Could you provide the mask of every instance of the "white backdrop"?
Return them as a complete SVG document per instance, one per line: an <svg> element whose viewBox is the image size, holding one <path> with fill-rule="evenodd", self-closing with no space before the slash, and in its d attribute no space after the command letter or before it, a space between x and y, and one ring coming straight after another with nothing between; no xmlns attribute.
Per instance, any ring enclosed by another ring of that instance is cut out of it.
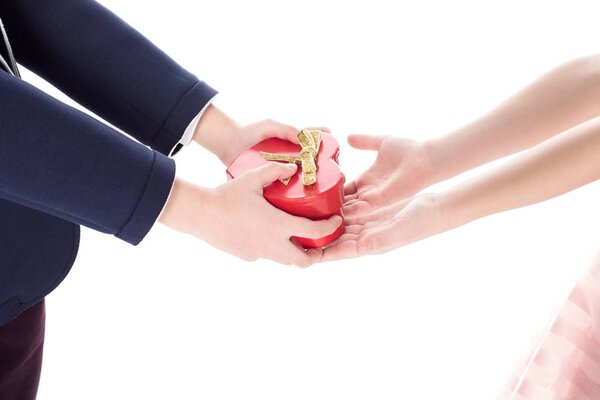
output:
<svg viewBox="0 0 600 400"><path fill-rule="evenodd" d="M135 248L110 236L84 229L79 257L67 280L49 297L46 354L39 399L278 399L493 399L518 360L549 321L600 242L600 183L543 204L491 217L386 255L322 265L303 270L263 261L247 264L159 225ZM374 155L353 151L344 142L350 132L399 135L420 139L441 135L476 117L548 69L574 57L596 52L600 39L597 1L382 1L282 0L155 1L101 0L187 68L222 92L216 103L242 123L270 117L299 126L327 124L342 143L341 163L349 180L370 165ZM176 155L179 176L203 185L215 186L225 181L224 169L214 157L196 145ZM25 78L68 102L67 98L28 72Z"/></svg>

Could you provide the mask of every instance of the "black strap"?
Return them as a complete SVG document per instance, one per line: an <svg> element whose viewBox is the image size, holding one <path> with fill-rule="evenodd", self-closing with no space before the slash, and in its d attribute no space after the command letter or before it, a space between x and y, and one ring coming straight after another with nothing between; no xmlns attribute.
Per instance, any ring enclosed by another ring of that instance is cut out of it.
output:
<svg viewBox="0 0 600 400"><path fill-rule="evenodd" d="M20 77L20 75L16 61L14 57L10 43L3 24L0 18L0 32L2 36L2 43L0 54L0 67L6 71L17 77Z"/></svg>

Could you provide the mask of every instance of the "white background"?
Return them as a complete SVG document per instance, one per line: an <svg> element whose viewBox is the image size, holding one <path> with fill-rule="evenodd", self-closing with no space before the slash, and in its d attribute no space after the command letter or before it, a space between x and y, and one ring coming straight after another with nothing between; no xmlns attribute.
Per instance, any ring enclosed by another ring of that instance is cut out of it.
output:
<svg viewBox="0 0 600 400"><path fill-rule="evenodd" d="M133 247L115 238L84 229L79 257L70 276L48 299L46 356L39 398L43 400L93 399L489 399L495 396L515 366L543 330L600 243L600 184L594 184L544 204L490 217L453 231L381 256L314 266L306 271L269 262L243 263L196 240L156 225L140 246ZM108 6L195 74L222 92L216 103L242 123L270 117L299 126L327 124L342 143L341 163L349 180L370 165L374 155L358 152L345 145L345 136L352 132L395 135L424 139L443 134L473 119L551 67L578 56L596 52L600 41L599 7L595 1L368 1L304 0L300 2L263 0L143 1L102 0ZM176 156L179 176L205 186L216 186L225 181L224 169L215 158L195 144ZM64 100L63 95L28 72L25 78Z"/></svg>

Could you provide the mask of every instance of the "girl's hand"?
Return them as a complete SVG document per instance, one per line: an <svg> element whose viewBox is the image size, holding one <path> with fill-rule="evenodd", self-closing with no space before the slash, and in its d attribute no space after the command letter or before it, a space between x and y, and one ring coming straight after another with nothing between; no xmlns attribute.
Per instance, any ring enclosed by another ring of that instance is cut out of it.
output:
<svg viewBox="0 0 600 400"><path fill-rule="evenodd" d="M372 254L380 254L450 229L442 214L441 197L436 194L423 194L381 208L374 213L353 217L346 217L346 231L338 240L324 250L322 261L330 261L348 258L352 258Z"/></svg>
<svg viewBox="0 0 600 400"><path fill-rule="evenodd" d="M345 186L345 212L347 217L352 217L373 212L381 207L412 196L419 191L432 183L432 167L428 153L426 144L407 139L388 136L349 135L348 141L352 147L363 150L373 150L378 152L377 158L374 164L356 179Z"/></svg>
<svg viewBox="0 0 600 400"><path fill-rule="evenodd" d="M347 232L336 242L325 250L323 260L355 257L360 255L381 253L459 226L489 215L541 202L568 192L589 183L600 179L600 117L596 117L546 141L500 166L472 178L440 194L419 195L411 199L390 205L368 214L359 215L346 213Z"/></svg>

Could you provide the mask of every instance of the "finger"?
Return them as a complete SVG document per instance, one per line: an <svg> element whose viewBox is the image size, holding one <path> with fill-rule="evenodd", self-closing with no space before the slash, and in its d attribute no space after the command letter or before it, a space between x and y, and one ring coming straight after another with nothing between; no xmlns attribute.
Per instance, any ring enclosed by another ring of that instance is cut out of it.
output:
<svg viewBox="0 0 600 400"><path fill-rule="evenodd" d="M346 226L344 232L334 243L351 239L357 239L364 234L369 231L374 229L379 226L390 224L388 221L371 221L361 225L352 225Z"/></svg>
<svg viewBox="0 0 600 400"><path fill-rule="evenodd" d="M381 198L372 194L376 193L373 191L364 191L353 196L346 196L344 200L344 206L349 207L354 204L363 202L372 205L377 205L378 202L372 200Z"/></svg>
<svg viewBox="0 0 600 400"><path fill-rule="evenodd" d="M364 225L355 224L349 225L351 224L347 224L344 231L344 235L356 235L360 233L364 228Z"/></svg>
<svg viewBox="0 0 600 400"><path fill-rule="evenodd" d="M359 194L357 193L353 193L355 194L352 194L344 196L344 204L346 204L350 202L352 202L358 199L359 198Z"/></svg>
<svg viewBox="0 0 600 400"><path fill-rule="evenodd" d="M381 192L376 190L369 190L362 193L354 199L350 198L344 202L343 211L344 215L351 217L371 213L388 206L396 204L406 204L405 202L411 199L406 199L396 203L392 203L392 200L381 195Z"/></svg>
<svg viewBox="0 0 600 400"><path fill-rule="evenodd" d="M361 234L362 230L369 228L369 226L355 225L346 227L343 234L332 243L326 247L332 246L344 241L351 240L357 240Z"/></svg>
<svg viewBox="0 0 600 400"><path fill-rule="evenodd" d="M357 240L353 239L336 242L334 245L333 245L324 249L320 262L325 262L358 257L357 244Z"/></svg>
<svg viewBox="0 0 600 400"><path fill-rule="evenodd" d="M381 143L385 137L383 136L360 135L354 134L350 134L347 139L348 143L353 147L357 149L366 150L379 150Z"/></svg>
<svg viewBox="0 0 600 400"><path fill-rule="evenodd" d="M386 219L385 213L377 211L368 213L355 215L347 217L347 223L353 226L363 226L368 223L373 222L378 222Z"/></svg>
<svg viewBox="0 0 600 400"><path fill-rule="evenodd" d="M343 205L343 213L345 218L350 217L350 218L361 215L370 213L374 211L374 207L370 204L362 200L352 200L347 204Z"/></svg>
<svg viewBox="0 0 600 400"><path fill-rule="evenodd" d="M371 222L378 222L388 220L390 220L409 203L413 199L406 199L370 212L363 213L345 214L345 221L347 225L364 225Z"/></svg>
<svg viewBox="0 0 600 400"><path fill-rule="evenodd" d="M305 129L312 130L318 130L323 131L329 133L331 133L331 130L329 128L325 127L309 127Z"/></svg>
<svg viewBox="0 0 600 400"><path fill-rule="evenodd" d="M344 186L344 194L347 196L356 194L358 188L356 180L355 180L348 183Z"/></svg>
<svg viewBox="0 0 600 400"><path fill-rule="evenodd" d="M375 205L385 203L385 197L381 194L383 190L386 190L385 186L379 187L372 185L362 185L359 190L355 193L345 196L344 203L348 206L355 202L362 201Z"/></svg>
<svg viewBox="0 0 600 400"><path fill-rule="evenodd" d="M369 229L365 230L361 236L358 239L356 243L356 253L361 256L375 254L382 254L396 248L400 247L406 243L395 240L394 235L395 224L387 224L381 225L381 224Z"/></svg>
<svg viewBox="0 0 600 400"><path fill-rule="evenodd" d="M360 195L356 195L354 198L350 198L349 196L348 200L345 200L344 205L346 207L348 207L352 205L357 203L364 202L364 201Z"/></svg>
<svg viewBox="0 0 600 400"><path fill-rule="evenodd" d="M274 260L283 264L290 265L295 265L301 268L305 268L317 262L319 262L322 256L322 249L313 249L305 250L302 248L297 246L291 242L289 242L280 247L280 252L277 256L273 257Z"/></svg>
<svg viewBox="0 0 600 400"><path fill-rule="evenodd" d="M261 191L263 187L279 179L285 179L295 174L298 168L296 164L272 162L267 163L267 164L252 170L248 171L239 177L238 179L248 183L251 187Z"/></svg>
<svg viewBox="0 0 600 400"><path fill-rule="evenodd" d="M305 251L304 259L304 263L300 264L301 263L296 263L294 264L301 268L305 268L310 266L318 262L320 262L321 258L322 258L323 252L322 248L313 248Z"/></svg>
<svg viewBox="0 0 600 400"><path fill-rule="evenodd" d="M299 129L295 127L277 122L278 121L268 120L262 121L259 125L263 140L272 137L276 137L281 139L288 140L294 143L299 144L297 136Z"/></svg>
<svg viewBox="0 0 600 400"><path fill-rule="evenodd" d="M350 240L354 240L354 241L358 240L359 236L358 234L344 234L341 236L334 242L328 246L327 247L335 246L336 245L342 242Z"/></svg>
<svg viewBox="0 0 600 400"><path fill-rule="evenodd" d="M339 215L335 215L326 220L322 220L314 221L306 218L290 216L288 217L285 225L288 229L290 236L294 236L311 239L318 239L329 235L335 232L342 223L343 219Z"/></svg>
<svg viewBox="0 0 600 400"><path fill-rule="evenodd" d="M356 238L349 236L343 240L338 241L333 245L324 249L321 262L333 261L341 259L353 258L361 256L384 253L395 248L403 245L403 243L394 243L392 238L391 225L388 224L383 227L378 226L370 230L365 231Z"/></svg>

